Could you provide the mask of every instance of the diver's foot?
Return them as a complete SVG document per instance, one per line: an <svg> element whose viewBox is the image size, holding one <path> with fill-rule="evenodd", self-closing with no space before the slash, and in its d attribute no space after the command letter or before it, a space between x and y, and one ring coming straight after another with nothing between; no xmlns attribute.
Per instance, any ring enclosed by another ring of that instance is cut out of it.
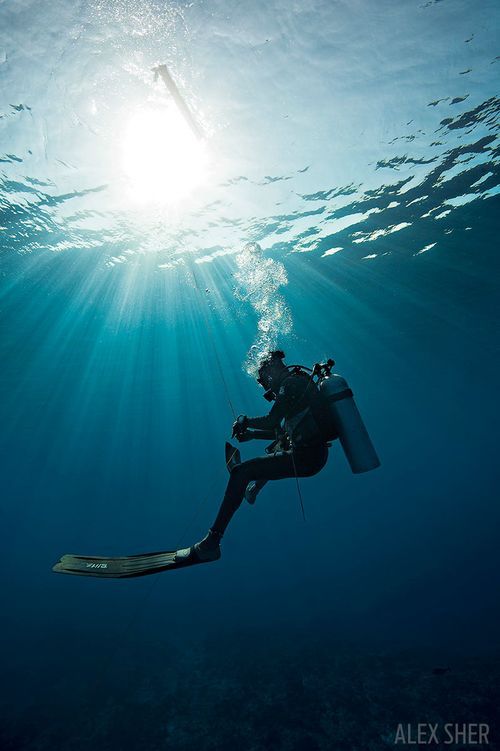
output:
<svg viewBox="0 0 500 751"><path fill-rule="evenodd" d="M199 548L199 543L198 543L188 548L177 550L175 556L175 562L178 563L190 564L204 562L208 562L218 560L221 556L221 552L220 547L208 551Z"/></svg>
<svg viewBox="0 0 500 751"><path fill-rule="evenodd" d="M199 542L194 545L194 551L199 560L205 562L212 561L220 559L221 555L221 550L219 545L215 548L203 548Z"/></svg>
<svg viewBox="0 0 500 751"><path fill-rule="evenodd" d="M199 542L189 548L178 550L176 553L176 560L180 562L207 562L217 560L221 557L220 541L222 536L215 532L210 530L206 536Z"/></svg>
<svg viewBox="0 0 500 751"><path fill-rule="evenodd" d="M245 498L249 504L254 504L255 502L260 488L254 480L248 483L245 493Z"/></svg>
<svg viewBox="0 0 500 751"><path fill-rule="evenodd" d="M175 554L175 563L190 563L197 562L198 558L195 551L194 546L188 548L182 549L178 549Z"/></svg>
<svg viewBox="0 0 500 751"><path fill-rule="evenodd" d="M221 557L220 542L222 538L222 535L212 529L210 529L206 536L199 542L194 545L195 551L200 560L205 561L217 560Z"/></svg>

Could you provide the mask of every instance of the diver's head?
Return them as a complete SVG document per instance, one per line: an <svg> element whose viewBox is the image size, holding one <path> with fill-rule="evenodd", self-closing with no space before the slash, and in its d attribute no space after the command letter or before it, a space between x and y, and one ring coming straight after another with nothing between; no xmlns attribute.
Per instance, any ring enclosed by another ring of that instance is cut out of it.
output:
<svg viewBox="0 0 500 751"><path fill-rule="evenodd" d="M287 369L283 361L285 354L282 350L278 350L268 353L261 361L258 369L257 382L267 391L273 391L278 385L284 373Z"/></svg>

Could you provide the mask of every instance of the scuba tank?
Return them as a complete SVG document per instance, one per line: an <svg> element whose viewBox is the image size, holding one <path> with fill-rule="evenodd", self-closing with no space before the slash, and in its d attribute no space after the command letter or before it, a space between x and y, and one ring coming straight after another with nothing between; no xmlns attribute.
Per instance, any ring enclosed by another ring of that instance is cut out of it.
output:
<svg viewBox="0 0 500 751"><path fill-rule="evenodd" d="M286 418L284 427L291 446L309 446L322 441L327 442L339 439L353 473L363 473L379 467L380 462L346 380L341 376L331 372L335 362L330 358L326 363L316 363L312 369L301 365L291 365L285 366L291 375L303 377L306 384L302 394L297 398L295 411ZM276 399L276 393L271 388L264 396L269 401Z"/></svg>
<svg viewBox="0 0 500 751"><path fill-rule="evenodd" d="M353 397L353 393L344 378L340 375L330 373L335 361L329 360L324 364L316 364L312 373L318 377L318 385L321 401L329 428L330 440L338 437L353 473L362 473L378 468L380 462Z"/></svg>

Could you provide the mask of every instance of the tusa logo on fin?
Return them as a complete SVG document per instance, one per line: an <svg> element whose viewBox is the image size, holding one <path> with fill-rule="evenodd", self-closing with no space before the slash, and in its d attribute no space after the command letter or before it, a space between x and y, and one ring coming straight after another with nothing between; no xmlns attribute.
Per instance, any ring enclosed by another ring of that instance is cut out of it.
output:
<svg viewBox="0 0 500 751"><path fill-rule="evenodd" d="M108 564L106 563L87 563L87 568L100 569L106 569L108 566Z"/></svg>

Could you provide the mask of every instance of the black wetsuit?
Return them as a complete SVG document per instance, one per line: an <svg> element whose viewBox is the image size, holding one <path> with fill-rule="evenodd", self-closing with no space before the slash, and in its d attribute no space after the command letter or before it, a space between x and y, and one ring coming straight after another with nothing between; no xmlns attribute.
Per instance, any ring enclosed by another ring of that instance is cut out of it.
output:
<svg viewBox="0 0 500 751"><path fill-rule="evenodd" d="M280 432L288 438L290 449L246 461L233 467L222 503L214 523L211 528L217 535L222 536L233 515L242 502L248 483L254 480L263 484L269 480L311 476L319 472L324 466L328 457L328 447L321 425L321 411L317 387L307 375L286 373L280 382L276 400L269 414L263 417L248 418L247 427L256 430L254 437L275 439Z"/></svg>

